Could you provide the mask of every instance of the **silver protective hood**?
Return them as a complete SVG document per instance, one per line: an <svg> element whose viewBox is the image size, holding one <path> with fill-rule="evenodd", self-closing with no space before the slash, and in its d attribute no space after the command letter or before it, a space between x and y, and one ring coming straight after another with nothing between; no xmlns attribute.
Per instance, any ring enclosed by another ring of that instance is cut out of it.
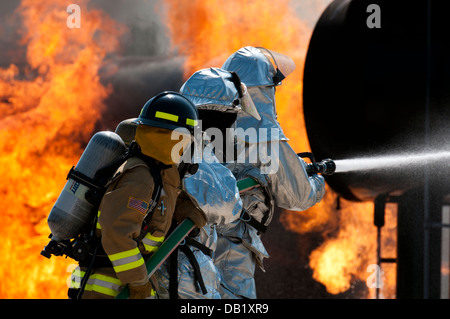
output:
<svg viewBox="0 0 450 319"><path fill-rule="evenodd" d="M240 81L239 77L233 80L233 74L228 71L213 67L211 68L203 69L196 72L184 83L180 90L180 92L192 101L196 105L198 109L203 109L216 110L221 112L242 113L247 114L259 120L260 118L258 113L245 84Z"/></svg>
<svg viewBox="0 0 450 319"><path fill-rule="evenodd" d="M287 56L262 48L257 48L249 46L240 49L231 55L225 62L221 68L230 71L236 72L239 76L241 81L245 83L260 116L262 120L258 120L245 114L239 114L236 123L236 127L245 130L249 128L255 128L258 135L258 142L274 141L279 140L288 140L277 120L275 100L275 86L280 84L282 80L295 69L295 63Z"/></svg>

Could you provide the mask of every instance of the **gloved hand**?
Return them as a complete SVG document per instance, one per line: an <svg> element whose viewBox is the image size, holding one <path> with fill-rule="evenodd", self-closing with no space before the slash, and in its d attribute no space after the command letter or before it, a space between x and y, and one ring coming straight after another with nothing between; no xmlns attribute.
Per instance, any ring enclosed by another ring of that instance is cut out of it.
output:
<svg viewBox="0 0 450 319"><path fill-rule="evenodd" d="M206 217L204 213L200 210L196 208L192 202L186 195L186 197L182 196L178 198L175 209L174 214L175 219L179 222L183 221L186 218L190 218L198 228L202 228L206 223Z"/></svg>
<svg viewBox="0 0 450 319"><path fill-rule="evenodd" d="M311 181L312 179L312 184L314 184L316 192L316 203L318 203L321 201L325 194L325 180L323 176L319 174L313 174L310 178Z"/></svg>
<svg viewBox="0 0 450 319"><path fill-rule="evenodd" d="M140 283L131 283L128 285L129 289L129 299L155 299L155 294L151 283L147 280L144 284Z"/></svg>

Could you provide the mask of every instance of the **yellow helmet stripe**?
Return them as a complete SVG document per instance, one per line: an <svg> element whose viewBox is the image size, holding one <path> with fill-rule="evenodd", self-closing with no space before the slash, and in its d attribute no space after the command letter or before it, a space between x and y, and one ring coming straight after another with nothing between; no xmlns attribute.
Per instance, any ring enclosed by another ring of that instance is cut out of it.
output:
<svg viewBox="0 0 450 319"><path fill-rule="evenodd" d="M159 118L175 122L178 122L179 117L176 115L164 112L158 111L156 111L155 116L155 118Z"/></svg>
<svg viewBox="0 0 450 319"><path fill-rule="evenodd" d="M187 118L186 120L186 124L192 126L196 126L197 124L197 120L195 120Z"/></svg>

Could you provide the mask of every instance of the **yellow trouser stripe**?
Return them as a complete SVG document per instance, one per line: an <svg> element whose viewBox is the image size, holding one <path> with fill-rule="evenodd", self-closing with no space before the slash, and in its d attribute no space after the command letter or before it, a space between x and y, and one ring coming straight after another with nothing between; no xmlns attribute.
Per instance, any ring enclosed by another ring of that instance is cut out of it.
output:
<svg viewBox="0 0 450 319"><path fill-rule="evenodd" d="M159 118L169 120L174 122L178 122L178 118L180 118L176 115L164 112L158 111L156 111L155 116L157 118Z"/></svg>
<svg viewBox="0 0 450 319"><path fill-rule="evenodd" d="M93 291L101 293L110 296L115 297L119 293L122 283L119 279L101 274L97 274L93 273L89 278L87 282L85 287L85 291ZM77 267L72 273L71 284L70 288L80 288L81 281L86 272L82 271Z"/></svg>
<svg viewBox="0 0 450 319"><path fill-rule="evenodd" d="M116 297L120 291L122 287L122 282L118 279L114 277L93 273L89 278L85 287L85 291L93 291L101 293L112 297ZM79 267L76 267L72 273L71 279L71 283L70 288L79 289L81 281L85 274L85 271L80 271ZM151 296L154 297L156 296L156 291L152 289L151 292Z"/></svg>

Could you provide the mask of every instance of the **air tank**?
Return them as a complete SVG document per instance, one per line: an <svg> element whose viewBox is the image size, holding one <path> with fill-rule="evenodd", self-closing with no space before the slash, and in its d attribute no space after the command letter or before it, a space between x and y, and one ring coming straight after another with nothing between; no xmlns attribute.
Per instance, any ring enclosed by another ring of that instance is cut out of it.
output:
<svg viewBox="0 0 450 319"><path fill-rule="evenodd" d="M76 180L69 175L68 179L65 185L53 207L48 217L48 222L52 235L52 240L57 241L68 240L76 237L86 224L97 212L96 204L86 198L91 187ZM126 151L126 147L119 135L113 132L105 131L95 133L89 142L75 167L75 171L78 172L94 181L98 170L112 164L120 158Z"/></svg>
<svg viewBox="0 0 450 319"><path fill-rule="evenodd" d="M138 126L137 121L136 123L137 118L129 118L131 119L126 119L120 122L117 126L115 130L115 133L119 135L122 139L127 147L129 147L133 140L135 140L135 136L137 127Z"/></svg>

